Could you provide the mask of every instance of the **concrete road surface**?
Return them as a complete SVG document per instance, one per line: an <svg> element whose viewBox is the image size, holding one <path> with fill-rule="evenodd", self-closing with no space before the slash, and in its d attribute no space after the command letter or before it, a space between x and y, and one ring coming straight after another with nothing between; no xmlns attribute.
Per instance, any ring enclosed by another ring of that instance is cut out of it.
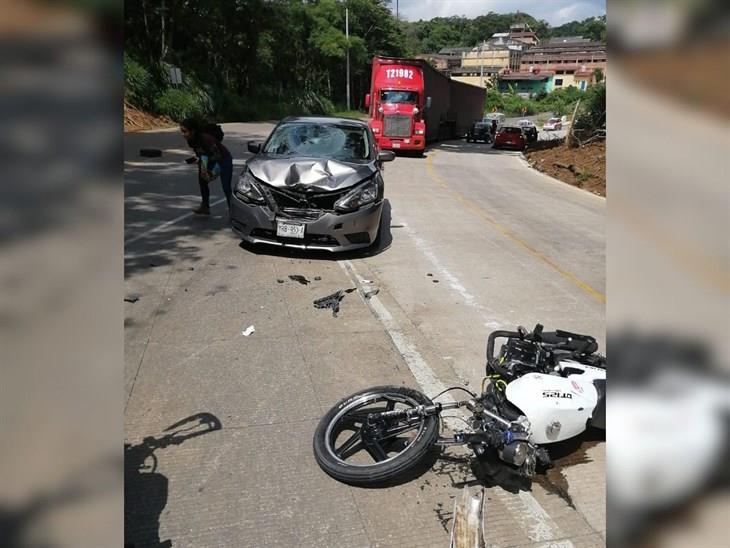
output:
<svg viewBox="0 0 730 548"><path fill-rule="evenodd" d="M189 213L198 202L195 168L181 162L190 154L176 130L132 134L125 136L126 292L125 317L126 348L127 540L139 548L170 540L175 547L241 546L448 547L453 502L463 488L478 489L486 480L461 452L448 450L417 478L387 489L358 489L339 484L320 471L311 453L312 435L321 414L350 392L373 385L404 384L434 395L439 387L463 383L476 390L484 374L485 337L494 329L536 324L594 334L604 346L604 200L530 170L517 153L492 151L490 145L447 142L429 149L424 158L400 157L386 166L386 200L381 247L364 253L336 256L242 246L229 229L219 182L214 183L212 217L198 218ZM604 447L602 437L595 432L553 450L557 467L521 489L509 482L487 482L485 537L489 546L601 546L605 544ZM164 428L199 412L215 416L221 427L175 444L165 443ZM247 156L245 141L266 137L272 124L225 124L226 142L240 167ZM343 299L339 316L312 307L312 300L363 283L380 290L370 301L353 292ZM163 149L161 158L141 158L137 151L147 146ZM288 277L306 276L306 286ZM241 335L251 325L256 329L249 337Z"/></svg>

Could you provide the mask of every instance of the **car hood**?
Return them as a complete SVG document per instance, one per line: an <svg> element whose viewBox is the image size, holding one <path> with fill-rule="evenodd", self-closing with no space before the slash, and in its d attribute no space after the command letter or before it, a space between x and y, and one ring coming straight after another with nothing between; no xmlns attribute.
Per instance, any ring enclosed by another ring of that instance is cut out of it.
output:
<svg viewBox="0 0 730 548"><path fill-rule="evenodd" d="M370 177L377 171L373 162L365 164L354 164L325 159L307 158L276 158L263 155L258 155L247 162L248 168L256 179L275 187L299 190L316 190L333 191L350 187Z"/></svg>

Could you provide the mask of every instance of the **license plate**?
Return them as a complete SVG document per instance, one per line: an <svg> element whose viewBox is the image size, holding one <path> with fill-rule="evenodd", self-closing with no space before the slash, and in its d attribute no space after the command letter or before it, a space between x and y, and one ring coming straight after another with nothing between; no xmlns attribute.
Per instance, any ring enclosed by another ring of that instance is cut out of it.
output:
<svg viewBox="0 0 730 548"><path fill-rule="evenodd" d="M304 235L305 225L303 224L277 221L277 236L282 237L294 238L303 239Z"/></svg>
<svg viewBox="0 0 730 548"><path fill-rule="evenodd" d="M401 148L401 143L397 142L393 142L395 143L392 143L392 147L398 149L396 148Z"/></svg>

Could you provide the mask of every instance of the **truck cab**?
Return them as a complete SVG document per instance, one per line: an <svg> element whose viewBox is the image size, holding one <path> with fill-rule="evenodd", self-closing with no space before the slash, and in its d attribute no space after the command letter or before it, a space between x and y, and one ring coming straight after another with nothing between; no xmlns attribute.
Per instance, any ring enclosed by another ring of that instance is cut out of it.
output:
<svg viewBox="0 0 730 548"><path fill-rule="evenodd" d="M426 125L424 119L424 111L429 105L430 101L424 97L423 72L419 62L400 59L385 59L376 57L373 61L371 91L365 98L365 103L369 110L369 124L381 149L423 151L426 143Z"/></svg>

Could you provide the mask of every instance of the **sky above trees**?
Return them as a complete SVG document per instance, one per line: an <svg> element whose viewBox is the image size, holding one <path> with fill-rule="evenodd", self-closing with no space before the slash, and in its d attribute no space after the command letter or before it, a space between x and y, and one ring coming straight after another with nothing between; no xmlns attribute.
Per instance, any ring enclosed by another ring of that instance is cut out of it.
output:
<svg viewBox="0 0 730 548"><path fill-rule="evenodd" d="M471 18L491 12L504 13L523 11L528 13L539 20L545 20L553 26L558 26L570 21L579 20L606 14L606 0L398 0L399 15L410 21L427 20L437 17L459 16L464 15ZM391 8L395 13L396 5L396 0L390 0Z"/></svg>

